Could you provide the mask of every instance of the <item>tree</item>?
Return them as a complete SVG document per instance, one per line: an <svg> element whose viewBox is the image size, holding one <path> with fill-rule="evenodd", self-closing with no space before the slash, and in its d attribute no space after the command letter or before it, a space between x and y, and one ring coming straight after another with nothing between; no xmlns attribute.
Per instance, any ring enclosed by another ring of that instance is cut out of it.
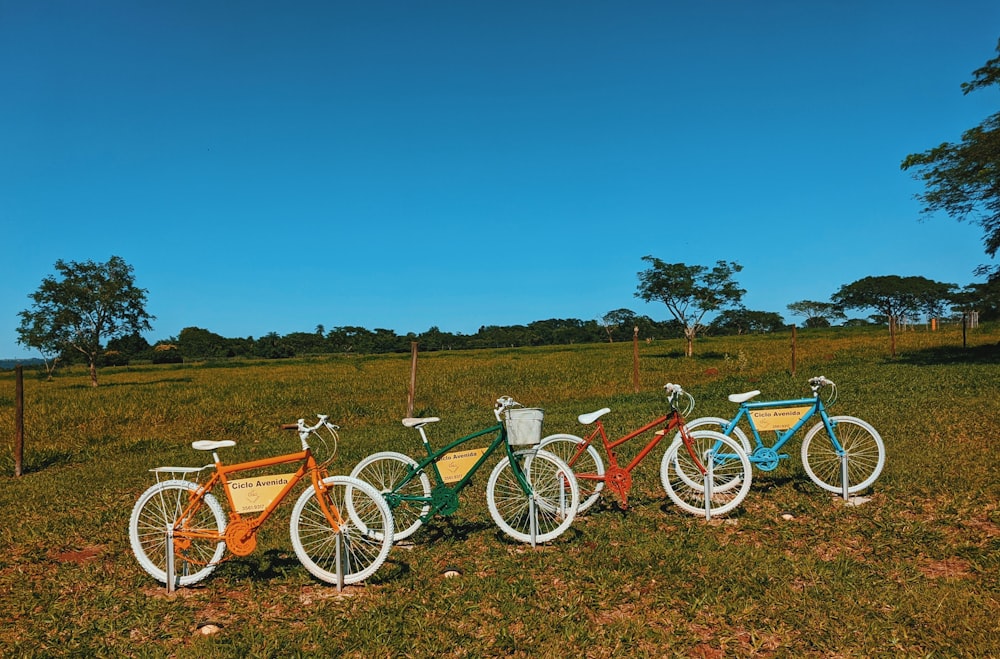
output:
<svg viewBox="0 0 1000 659"><path fill-rule="evenodd" d="M228 357L232 356L229 351L227 345L229 340L206 329L191 326L182 329L176 342L176 347L184 357L190 360L195 360Z"/></svg>
<svg viewBox="0 0 1000 659"><path fill-rule="evenodd" d="M967 289L973 299L972 302L975 306L975 310L979 312L981 320L995 320L1000 318L1000 275L990 278L987 282L970 284Z"/></svg>
<svg viewBox="0 0 1000 659"><path fill-rule="evenodd" d="M781 315L775 312L757 311L741 307L734 309L728 309L719 314L710 324L712 331L721 334L735 334L739 335L757 333L767 333L785 330L785 324Z"/></svg>
<svg viewBox="0 0 1000 659"><path fill-rule="evenodd" d="M120 257L113 256L105 263L64 261L60 259L54 264L60 278L50 276L45 278L37 291L29 296L33 301L32 307L19 313L21 324L17 329L19 343L50 353L75 350L88 359L92 386L97 386L97 363L102 350L102 340L116 338L153 329L149 321L156 319L145 311L147 291L135 285L132 267Z"/></svg>
<svg viewBox="0 0 1000 659"><path fill-rule="evenodd" d="M729 307L737 307L746 291L738 287L732 276L743 268L735 262L718 261L710 271L706 266L695 265L691 266L680 263L669 264L653 256L646 256L641 259L652 266L638 273L640 283L635 295L647 302L657 300L664 303L672 317L684 327L684 335L687 342L685 354L689 357L693 355L693 341L704 328L702 321L707 313L720 311Z"/></svg>
<svg viewBox="0 0 1000 659"><path fill-rule="evenodd" d="M914 178L924 183L926 191L916 197L925 205L921 212L927 214L942 211L961 222L972 217L984 230L984 244L988 255L994 257L1000 246L1000 112L986 118L983 123L964 132L960 144L945 143L922 153L908 155L901 163L902 170L914 170ZM981 68L973 72L973 80L961 85L964 94L995 85L1000 85L1000 55L990 60ZM1000 274L1000 268L989 268L982 266L979 272ZM1000 54L1000 40L996 50Z"/></svg>
<svg viewBox="0 0 1000 659"><path fill-rule="evenodd" d="M885 276L867 277L841 287L833 296L833 302L843 308L864 309L873 309L881 313L888 321L892 356L896 356L895 343L895 336L900 318L920 313L932 313L940 307L944 301L951 300L956 288L954 284L937 282L920 276L903 277L891 275Z"/></svg>
<svg viewBox="0 0 1000 659"><path fill-rule="evenodd" d="M609 343L613 343L613 334L616 329L620 327L634 327L637 318L635 313L628 309L624 308L610 311L600 318L600 324L606 331Z"/></svg>
<svg viewBox="0 0 1000 659"><path fill-rule="evenodd" d="M805 327L830 327L832 319L838 319L842 320L846 318L845 312L835 304L830 302L803 300L788 304L787 308L793 315L806 317Z"/></svg>

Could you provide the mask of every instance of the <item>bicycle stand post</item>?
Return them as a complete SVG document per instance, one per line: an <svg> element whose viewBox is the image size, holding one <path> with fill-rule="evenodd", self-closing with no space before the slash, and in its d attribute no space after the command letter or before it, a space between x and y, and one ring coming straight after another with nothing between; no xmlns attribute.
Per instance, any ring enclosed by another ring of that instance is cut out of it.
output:
<svg viewBox="0 0 1000 659"><path fill-rule="evenodd" d="M841 476L842 494L844 501L850 501L849 490L848 465L848 456L846 451L841 454L841 464L842 472Z"/></svg>
<svg viewBox="0 0 1000 659"><path fill-rule="evenodd" d="M336 535L336 556L335 560L336 564L336 572L337 576L336 583L338 593L342 592L343 586L342 550L344 539L342 528Z"/></svg>
<svg viewBox="0 0 1000 659"><path fill-rule="evenodd" d="M529 499L529 515L530 537L530 543L532 548L536 547L537 529L536 504L533 492Z"/></svg>
<svg viewBox="0 0 1000 659"><path fill-rule="evenodd" d="M175 590L175 560L173 536L173 525L167 527L165 535L166 539L165 556L166 554L166 592L171 595Z"/></svg>
<svg viewBox="0 0 1000 659"><path fill-rule="evenodd" d="M711 516L712 485L714 480L713 466L714 460L714 451L710 449L705 452L706 475L705 473L705 515L706 521L711 521Z"/></svg>

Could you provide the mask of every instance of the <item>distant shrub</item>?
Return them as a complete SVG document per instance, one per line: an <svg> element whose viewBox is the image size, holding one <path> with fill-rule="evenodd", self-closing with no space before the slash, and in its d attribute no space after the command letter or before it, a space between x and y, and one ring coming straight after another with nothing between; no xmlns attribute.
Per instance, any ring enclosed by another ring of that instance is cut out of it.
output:
<svg viewBox="0 0 1000 659"><path fill-rule="evenodd" d="M100 357L98 366L123 366L128 365L129 361L128 355L122 352L115 350L106 350Z"/></svg>
<svg viewBox="0 0 1000 659"><path fill-rule="evenodd" d="M157 364L168 364L183 363L183 357L175 345L168 344L156 345L152 353L152 363Z"/></svg>

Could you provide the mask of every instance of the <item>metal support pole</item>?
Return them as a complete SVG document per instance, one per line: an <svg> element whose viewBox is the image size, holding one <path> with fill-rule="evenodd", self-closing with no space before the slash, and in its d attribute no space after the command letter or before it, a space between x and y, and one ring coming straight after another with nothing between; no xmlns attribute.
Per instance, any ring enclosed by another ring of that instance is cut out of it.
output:
<svg viewBox="0 0 1000 659"><path fill-rule="evenodd" d="M705 452L706 475L705 473L705 515L706 521L711 521L712 488L714 477L714 451L710 449Z"/></svg>
<svg viewBox="0 0 1000 659"><path fill-rule="evenodd" d="M533 492L529 498L529 515L530 537L530 543L532 548L536 547L537 531L537 522L535 496Z"/></svg>
<svg viewBox="0 0 1000 659"><path fill-rule="evenodd" d="M175 592L175 563L173 526L171 525L166 528L166 545L165 549L166 557L166 589L168 594Z"/></svg>
<svg viewBox="0 0 1000 659"><path fill-rule="evenodd" d="M848 455L845 450L841 455L841 466L842 472L841 476L842 494L844 500L849 502L849 488L848 465Z"/></svg>
<svg viewBox="0 0 1000 659"><path fill-rule="evenodd" d="M344 536L342 528L336 535L336 556L335 560L337 577L336 582L338 593L342 592L344 583L343 577L342 554L342 549L344 542Z"/></svg>
<svg viewBox="0 0 1000 659"><path fill-rule="evenodd" d="M559 514L561 518L564 518L566 513L566 498L567 480L564 475L559 475L559 481L560 485L559 492L560 501L559 508Z"/></svg>

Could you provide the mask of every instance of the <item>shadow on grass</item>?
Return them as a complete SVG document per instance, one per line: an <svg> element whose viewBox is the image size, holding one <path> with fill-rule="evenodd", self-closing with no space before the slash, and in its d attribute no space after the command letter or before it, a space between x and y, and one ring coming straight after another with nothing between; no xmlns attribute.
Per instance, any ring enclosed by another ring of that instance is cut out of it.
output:
<svg viewBox="0 0 1000 659"><path fill-rule="evenodd" d="M395 547L385 562L365 583L371 585L377 585L393 583L407 578L411 571L410 564L400 559L400 551Z"/></svg>
<svg viewBox="0 0 1000 659"><path fill-rule="evenodd" d="M681 519L693 518L706 521L703 513L696 514L683 510L670 500L662 502L659 507L660 511L668 518L672 516ZM718 520L723 519L735 521L744 517L745 511L743 504L746 500L734 509L722 515L714 514L712 520ZM752 489L748 496L753 494Z"/></svg>
<svg viewBox="0 0 1000 659"><path fill-rule="evenodd" d="M300 573L307 574L306 569L291 549L275 548L260 552L256 552L244 557L235 557L226 563L227 578L239 581L250 581L260 583L274 582L285 578L290 574ZM381 584L393 582L406 576L410 571L410 565L391 553L384 564L364 584ZM317 585L334 585L312 577Z"/></svg>
<svg viewBox="0 0 1000 659"><path fill-rule="evenodd" d="M898 363L922 366L927 365L966 364L995 364L1000 363L1000 343L964 348L957 346L943 346L906 353L897 358Z"/></svg>
<svg viewBox="0 0 1000 659"><path fill-rule="evenodd" d="M470 535L483 532L496 527L492 523L460 520L449 517L439 517L416 532L411 538L414 544L433 544L446 541L458 541L463 542L469 539Z"/></svg>
<svg viewBox="0 0 1000 659"><path fill-rule="evenodd" d="M21 476L44 471L50 468L80 462L78 455L68 451L43 450L33 450L29 451L22 464ZM0 474L13 474L13 456L5 456L0 463Z"/></svg>
<svg viewBox="0 0 1000 659"><path fill-rule="evenodd" d="M255 553L234 560L227 566L233 577L241 579L245 578L257 581L269 581L286 575L290 571L305 570L293 552L283 549L270 549L263 552Z"/></svg>
<svg viewBox="0 0 1000 659"><path fill-rule="evenodd" d="M700 360L716 360L725 359L728 354L715 351L708 351L700 353L696 350L691 359ZM673 350L672 351L656 354L649 354L643 356L654 359L674 359L687 358L683 350Z"/></svg>

